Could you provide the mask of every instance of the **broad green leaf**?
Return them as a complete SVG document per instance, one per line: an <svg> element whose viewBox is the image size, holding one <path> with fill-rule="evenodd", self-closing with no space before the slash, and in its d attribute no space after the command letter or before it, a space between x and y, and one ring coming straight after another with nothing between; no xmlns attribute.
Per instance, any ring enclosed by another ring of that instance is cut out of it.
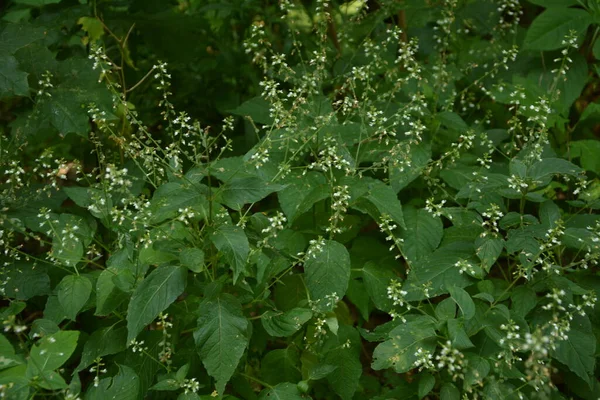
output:
<svg viewBox="0 0 600 400"><path fill-rule="evenodd" d="M21 96L27 96L29 93L29 86L27 80L28 74L19 70L17 60L11 56L4 56L0 55L0 98L6 96L14 95Z"/></svg>
<svg viewBox="0 0 600 400"><path fill-rule="evenodd" d="M218 297L205 299L200 306L199 312L198 327L194 332L196 347L201 360L209 375L216 379L216 389L219 394L223 394L225 386L233 374L248 344L248 320L243 316L241 305L235 297L224 293Z"/></svg>
<svg viewBox="0 0 600 400"><path fill-rule="evenodd" d="M117 277L120 271L113 267L109 267L101 273L96 282L96 310L95 315L101 316L108 315L128 299L128 295L118 288L115 284L113 278Z"/></svg>
<svg viewBox="0 0 600 400"><path fill-rule="evenodd" d="M108 327L97 330L89 337L84 346L80 362L75 371L81 371L93 363L96 358L118 353L126 349L126 343L127 331L125 326L119 327L116 324Z"/></svg>
<svg viewBox="0 0 600 400"><path fill-rule="evenodd" d="M0 34L0 54L4 55L9 54L14 54L17 50L45 37L47 33L45 28L36 26L29 24L15 24L11 23L6 25L4 29Z"/></svg>
<svg viewBox="0 0 600 400"><path fill-rule="evenodd" d="M368 189L366 194L351 207L363 212L366 212L378 223L384 214L390 218L402 228L406 228L401 203L393 189L381 181L365 178L361 179Z"/></svg>
<svg viewBox="0 0 600 400"><path fill-rule="evenodd" d="M396 373L403 373L412 369L417 358L416 351L420 348L433 354L436 347L436 333L433 327L433 323L429 318L421 317L398 326L391 330L387 340L379 344L374 350L372 368L376 370L386 369L392 367Z"/></svg>
<svg viewBox="0 0 600 400"><path fill-rule="evenodd" d="M455 301L451 298L447 298L438 303L435 309L435 314L439 321L444 321L454 319L456 315L456 310L457 306Z"/></svg>
<svg viewBox="0 0 600 400"><path fill-rule="evenodd" d="M272 193L282 190L284 186L277 184L271 184L255 177L249 177L247 178L235 178L221 186L216 195L216 200L225 205L235 210L239 211L245 204L257 202L261 200Z"/></svg>
<svg viewBox="0 0 600 400"><path fill-rule="evenodd" d="M467 370L465 374L464 383L466 387L474 385L486 378L489 373L491 368L489 363L486 359L474 354L470 354L466 357L467 361Z"/></svg>
<svg viewBox="0 0 600 400"><path fill-rule="evenodd" d="M320 364L322 363L315 365L314 367L309 370L308 377L309 380L319 380L324 378L333 372L337 367L333 365L325 364Z"/></svg>
<svg viewBox="0 0 600 400"><path fill-rule="evenodd" d="M390 162L389 167L389 174L390 184L393 190L397 193L406 187L419 176L424 168L426 167L432 156L431 145L427 143L419 143L421 144L411 146L408 156L410 161L410 166L402 168L395 167L393 162Z"/></svg>
<svg viewBox="0 0 600 400"><path fill-rule="evenodd" d="M596 140L578 140L570 143L570 155L575 158L579 157L581 166L586 170L591 171L600 176L600 157L597 156L600 154L600 141ZM595 42L598 43L600 48L600 39Z"/></svg>
<svg viewBox="0 0 600 400"><path fill-rule="evenodd" d="M476 243L477 248L476 253L481 261L481 267L488 273L494 264L501 254L504 247L504 240L500 238L486 237Z"/></svg>
<svg viewBox="0 0 600 400"><path fill-rule="evenodd" d="M32 263L18 262L3 266L2 273L4 283L2 287L4 296L18 300L27 300L33 297L46 295L50 294L50 278L45 268L41 265L35 265Z"/></svg>
<svg viewBox="0 0 600 400"><path fill-rule="evenodd" d="M533 179L538 180L544 180L556 174L562 174L576 177L583 172L581 168L570 162L564 159L556 158L544 158L531 166L527 171L527 175Z"/></svg>
<svg viewBox="0 0 600 400"><path fill-rule="evenodd" d="M589 24L593 22L593 18L591 14L582 9L566 8L549 8L536 17L527 31L524 43L525 49L543 51L554 50L567 46L563 41L572 29L579 34L586 30Z"/></svg>
<svg viewBox="0 0 600 400"><path fill-rule="evenodd" d="M290 336L299 330L303 324L309 321L312 317L312 312L310 309L302 308L295 308L282 313L274 311L269 311L264 314L261 319L262 325L269 335L276 337L286 337Z"/></svg>
<svg viewBox="0 0 600 400"><path fill-rule="evenodd" d="M352 399L358 387L360 378L362 374L362 366L359 353L350 348L339 347L332 350L327 353L324 360L325 363L337 367L331 373L327 375L327 380L335 392L344 400ZM358 337L355 339L358 341Z"/></svg>
<svg viewBox="0 0 600 400"><path fill-rule="evenodd" d="M446 383L441 387L440 392L440 400L460 400L461 397L460 392L453 384L449 383Z"/></svg>
<svg viewBox="0 0 600 400"><path fill-rule="evenodd" d="M475 305L469 294L463 289L459 287L455 286L449 286L448 289L449 293L460 309L465 320L471 319L475 314Z"/></svg>
<svg viewBox="0 0 600 400"><path fill-rule="evenodd" d="M87 277L80 275L66 275L61 281L58 286L58 299L67 317L72 320L75 320L77 315L87 302L92 292L92 283Z"/></svg>
<svg viewBox="0 0 600 400"><path fill-rule="evenodd" d="M261 375L263 380L269 384L274 385L283 382L298 382L302 377L299 367L300 361L298 350L293 347L286 347L288 348L272 350L265 354L261 362Z"/></svg>
<svg viewBox="0 0 600 400"><path fill-rule="evenodd" d="M250 117L254 122L262 124L273 124L273 119L270 115L270 104L260 96L257 96L243 103L235 109L231 111L232 114L246 117Z"/></svg>
<svg viewBox="0 0 600 400"><path fill-rule="evenodd" d="M538 302L538 299L535 291L527 286L518 286L512 291L511 296L511 304L512 302L511 312L519 316L524 318L530 311L534 309Z"/></svg>
<svg viewBox="0 0 600 400"><path fill-rule="evenodd" d="M100 380L98 387L91 387L89 391L86 394L86 400L103 400L107 399L120 400L136 400L139 398L140 390L140 378L133 369L125 365L118 365L119 369L118 374L111 378L105 378Z"/></svg>
<svg viewBox="0 0 600 400"><path fill-rule="evenodd" d="M289 222L291 223L299 216L310 209L317 202L330 196L330 191L325 178L323 174L312 171L303 176L299 174L285 181L290 183L284 189L278 192L279 203Z"/></svg>
<svg viewBox="0 0 600 400"><path fill-rule="evenodd" d="M86 105L80 101L79 98L72 93L68 89L58 88L52 91L52 95L51 99L44 102L45 108L45 113L50 116L50 122L58 131L64 135L69 133L73 133L87 138L90 129L89 122L89 118L86 112L81 112L82 106Z"/></svg>
<svg viewBox="0 0 600 400"><path fill-rule="evenodd" d="M568 334L568 339L558 342L557 348L551 353L552 357L564 364L570 371L572 371L591 386L593 381L593 372L595 367L596 341L590 322L588 318L577 315L571 322L571 328Z"/></svg>
<svg viewBox="0 0 600 400"><path fill-rule="evenodd" d="M448 333L453 347L459 350L462 350L474 347L474 346L464 328L464 320L451 319L447 321Z"/></svg>
<svg viewBox="0 0 600 400"><path fill-rule="evenodd" d="M164 266L157 268L150 273L136 288L129 303L127 315L127 328L128 332L127 341L128 343L137 336L142 329L153 321L159 314L170 306L184 290L186 286L187 276L187 269L179 266Z"/></svg>
<svg viewBox="0 0 600 400"><path fill-rule="evenodd" d="M0 370L2 370L22 363L15 355L15 351L12 345L4 335L0 334Z"/></svg>
<svg viewBox="0 0 600 400"><path fill-rule="evenodd" d="M420 373L418 392L419 399L421 399L431 392L435 384L436 380L434 376L426 372Z"/></svg>
<svg viewBox="0 0 600 400"><path fill-rule="evenodd" d="M181 252L179 257L181 264L186 267L191 271L195 273L200 273L204 268L204 253L201 249L195 248L184 248Z"/></svg>
<svg viewBox="0 0 600 400"><path fill-rule="evenodd" d="M88 33L89 39L94 42L100 39L104 34L104 28L102 22L98 18L92 17L82 17L78 19L77 23L82 26L82 30Z"/></svg>
<svg viewBox="0 0 600 400"><path fill-rule="evenodd" d="M228 263L234 274L234 282L236 282L240 274L246 271L246 266L247 260L250 250L249 243L245 233L240 227L226 224L219 226L215 232L211 235L210 239L215 246L223 255L227 263Z"/></svg>
<svg viewBox="0 0 600 400"><path fill-rule="evenodd" d="M260 393L258 400L306 400L306 398L302 396L302 394L296 385L288 382L284 383L281 383L271 388L265 389Z"/></svg>
<svg viewBox="0 0 600 400"><path fill-rule="evenodd" d="M449 287L453 286L462 287L468 286L472 281L466 274L460 272L460 268L455 264L460 261L468 259L474 255L473 244L458 243L454 243L447 246L441 247L426 257L412 264L412 267L406 280L403 287L408 293L405 297L407 301L416 301L437 296L444 293L448 293ZM423 289L426 284L429 288L427 297Z"/></svg>
<svg viewBox="0 0 600 400"><path fill-rule="evenodd" d="M564 9L564 8L579 4L577 0L527 0L531 3L547 8L555 8L553 7Z"/></svg>
<svg viewBox="0 0 600 400"><path fill-rule="evenodd" d="M425 209L416 209L412 207L404 207L403 213L406 225L406 229L402 231L401 237L404 240L403 249L404 254L410 262L414 262L432 253L440 243L444 233L441 218L435 217Z"/></svg>
<svg viewBox="0 0 600 400"><path fill-rule="evenodd" d="M53 371L62 366L69 358L76 348L79 335L79 331L60 331L52 335L44 337L36 344L32 348L30 352L27 369L27 376L31 378L36 375L49 371Z"/></svg>
<svg viewBox="0 0 600 400"><path fill-rule="evenodd" d="M174 182L168 182L159 187L154 193L151 201L152 223L158 223L170 218L174 218L180 215L182 209L189 208L197 215L204 217L208 215L209 206L207 198L208 192L206 186L199 184L194 184Z"/></svg>
<svg viewBox="0 0 600 400"><path fill-rule="evenodd" d="M363 281L367 292L373 302L377 308L383 311L390 311L393 306L393 301L388 296L387 289L393 279L394 280L398 278L391 269L372 261L368 261L364 266L362 271L363 275Z"/></svg>
<svg viewBox="0 0 600 400"><path fill-rule="evenodd" d="M328 296L334 295L341 299L345 294L348 287L351 266L349 253L343 245L335 241L330 240L325 242L321 250L315 250L315 254L309 255L304 265L306 285L311 296L311 300L317 302L317 306L323 310L332 308L327 303Z"/></svg>

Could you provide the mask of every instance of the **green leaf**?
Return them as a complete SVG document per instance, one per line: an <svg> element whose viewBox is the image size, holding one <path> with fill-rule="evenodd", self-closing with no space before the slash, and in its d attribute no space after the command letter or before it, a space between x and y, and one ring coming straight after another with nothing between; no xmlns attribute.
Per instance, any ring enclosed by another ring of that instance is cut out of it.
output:
<svg viewBox="0 0 600 400"><path fill-rule="evenodd" d="M465 319L466 320L471 319L475 314L475 305L469 294L463 289L455 286L450 286L448 289L449 293L460 309Z"/></svg>
<svg viewBox="0 0 600 400"><path fill-rule="evenodd" d="M199 311L198 327L194 332L196 347L203 364L207 371L216 381L216 389L219 394L223 394L225 386L233 374L248 344L248 320L243 316L241 305L235 297L227 294L223 294L218 297L205 299L200 306Z"/></svg>
<svg viewBox="0 0 600 400"><path fill-rule="evenodd" d="M404 241L403 250L405 256L410 262L414 262L430 254L437 248L441 241L444 233L441 218L435 217L425 209L416 209L412 207L404 207L404 217L406 225L406 229L402 231L401 237Z"/></svg>
<svg viewBox="0 0 600 400"><path fill-rule="evenodd" d="M397 278L396 274L388 267L372 261L368 261L364 266L362 271L364 284L368 294L377 308L383 311L390 311L393 306L393 301L387 296L387 289L392 280L396 280Z"/></svg>
<svg viewBox="0 0 600 400"><path fill-rule="evenodd" d="M300 357L298 353L298 350L293 347L288 347L284 349L278 349L270 351L264 356L261 362L261 375L263 380L269 384L274 385L283 382L296 382L303 378L299 369Z"/></svg>
<svg viewBox="0 0 600 400"><path fill-rule="evenodd" d="M4 335L0 334L0 370L2 370L22 363L15 355L15 351L12 345Z"/></svg>
<svg viewBox="0 0 600 400"><path fill-rule="evenodd" d="M535 163L528 169L527 174L529 177L535 180L544 180L556 174L568 175L575 177L579 175L583 172L581 168L570 162L564 159L556 158L545 158Z"/></svg>
<svg viewBox="0 0 600 400"><path fill-rule="evenodd" d="M40 265L36 265L32 263L18 262L3 266L3 295L9 298L20 300L27 300L33 297L46 295L50 294L50 278L45 267Z"/></svg>
<svg viewBox="0 0 600 400"><path fill-rule="evenodd" d="M90 130L88 114L80 111L84 105L79 99L78 96L74 96L69 90L58 88L52 91L52 95L51 99L44 102L45 113L50 116L50 122L61 134L74 133L86 138Z"/></svg>
<svg viewBox="0 0 600 400"><path fill-rule="evenodd" d="M466 387L472 386L477 384L478 382L482 382L488 375L491 369L490 364L487 360L477 355L473 354L469 354L466 358L467 358L467 370L465 374L464 382Z"/></svg>
<svg viewBox="0 0 600 400"><path fill-rule="evenodd" d="M58 290L57 297L67 317L72 320L75 320L77 315L89 299L92 291L92 282L87 277L79 275L67 275L62 279L57 288Z"/></svg>
<svg viewBox="0 0 600 400"><path fill-rule="evenodd" d="M57 4L61 2L63 0L14 0L15 4L20 4L38 7L51 4Z"/></svg>
<svg viewBox="0 0 600 400"><path fill-rule="evenodd" d="M465 287L469 285L472 281L466 274L460 274L460 268L455 265L458 261L467 259L473 255L473 245L465 243L453 243L449 245L441 247L426 257L412 264L412 268L403 287L408 293L404 298L409 301L416 301L437 296L448 292L450 286ZM426 297L422 287L425 285L429 285L428 297Z"/></svg>
<svg viewBox="0 0 600 400"><path fill-rule="evenodd" d="M179 266L164 266L155 269L139 284L135 290L129 303L127 315L127 327L128 331L127 342L129 342L137 336L141 330L155 319L159 314L170 306L184 290L186 286L187 276L187 269Z"/></svg>
<svg viewBox="0 0 600 400"><path fill-rule="evenodd" d="M429 373L425 372L420 374L418 392L419 399L421 399L431 392L435 384L436 380L434 376Z"/></svg>
<svg viewBox="0 0 600 400"><path fill-rule="evenodd" d="M474 346L464 328L464 320L451 319L447 321L448 332L452 343L452 346L460 350L462 350L474 347Z"/></svg>
<svg viewBox="0 0 600 400"><path fill-rule="evenodd" d="M196 184L173 182L169 182L160 186L154 193L151 202L150 210L152 213L151 223L158 223L170 218L180 215L180 209L190 208L196 214L204 217L208 214L209 206L207 198L207 190L206 186L200 184Z"/></svg>
<svg viewBox="0 0 600 400"><path fill-rule="evenodd" d="M186 267L191 271L195 273L200 273L204 268L204 253L201 249L195 248L186 248L181 251L179 258L182 265Z"/></svg>
<svg viewBox="0 0 600 400"><path fill-rule="evenodd" d="M246 178L235 178L221 186L215 197L217 201L235 210L239 211L245 204L258 202L270 194L282 190L284 186L276 184L271 184L255 177L248 177Z"/></svg>
<svg viewBox="0 0 600 400"><path fill-rule="evenodd" d="M376 370L386 369L392 367L396 373L403 373L413 369L414 362L417 360L416 351L420 348L433 354L436 347L436 334L432 320L426 317L418 317L396 327L390 331L387 340L379 344L374 350L372 368Z"/></svg>
<svg viewBox="0 0 600 400"><path fill-rule="evenodd" d="M566 43L562 44L571 29L580 34L586 30L589 25L593 22L593 17L586 11L582 9L566 8L549 8L536 17L527 31L524 43L525 49L543 51L554 50L566 47Z"/></svg>
<svg viewBox="0 0 600 400"><path fill-rule="evenodd" d="M356 203L352 207L362 212L366 212L378 223L382 215L386 215L401 227L406 229L401 203L393 189L389 186L380 181L373 179L364 177L360 180L367 186L368 190L366 194Z"/></svg>
<svg viewBox="0 0 600 400"><path fill-rule="evenodd" d="M419 143L421 144L411 146L408 158L410 161L410 166L402 168L394 167L392 162L390 162L389 173L390 184L393 190L397 193L406 187L420 175L422 171L428 164L432 156L431 144L426 143Z"/></svg>
<svg viewBox="0 0 600 400"><path fill-rule="evenodd" d="M538 299L535 291L527 286L518 286L512 291L511 296L511 304L512 302L511 312L519 316L524 318L529 312L535 308L538 302Z"/></svg>
<svg viewBox="0 0 600 400"><path fill-rule="evenodd" d="M282 313L273 311L269 311L264 314L261 319L262 325L269 335L276 337L286 337L290 336L296 332L307 322L312 318L312 312L310 309L302 308L295 308Z"/></svg>
<svg viewBox="0 0 600 400"><path fill-rule="evenodd" d="M246 271L246 264L250 249L248 240L243 230L239 227L226 224L218 227L218 229L211 235L210 239L215 246L223 255L232 270L234 274L234 283L236 282L240 274Z"/></svg>
<svg viewBox="0 0 600 400"><path fill-rule="evenodd" d="M555 7L559 8L563 8L578 4L577 0L527 0L531 3L547 8L551 8Z"/></svg>
<svg viewBox="0 0 600 400"><path fill-rule="evenodd" d="M332 308L327 305L327 296L334 294L340 299L345 295L350 277L350 271L351 267L349 254L346 248L341 244L335 241L329 240L325 242L320 251L316 250L316 254L308 256L304 266L305 270L306 285L310 294L312 300L316 302L318 307L323 310Z"/></svg>
<svg viewBox="0 0 600 400"><path fill-rule="evenodd" d="M279 203L289 222L292 223L297 217L306 212L316 203L330 196L330 192L325 177L320 173L312 171L303 176L299 174L286 179L286 183L289 183L286 188L278 192Z"/></svg>
<svg viewBox="0 0 600 400"><path fill-rule="evenodd" d="M500 238L487 237L482 240L480 240L475 244L478 246L476 252L477 255L481 261L481 267L487 272L489 272L491 268L501 254L504 247L504 240Z"/></svg>
<svg viewBox="0 0 600 400"><path fill-rule="evenodd" d="M118 374L111 378L105 378L100 380L98 387L91 387L86 394L86 400L103 400L107 399L120 400L137 400L140 392L140 378L133 369L125 365L118 365L119 369Z"/></svg>
<svg viewBox="0 0 600 400"><path fill-rule="evenodd" d="M49 371L53 371L62 366L69 358L76 348L79 335L79 331L60 331L52 335L44 337L36 344L32 347L30 352L27 369L27 376L31 378L36 375Z"/></svg>
<svg viewBox="0 0 600 400"><path fill-rule="evenodd" d="M571 322L571 328L568 334L568 339L558 342L557 348L552 353L552 357L564 364L568 369L576 374L591 386L593 381L593 374L595 365L596 341L590 322L588 318L577 315Z"/></svg>
<svg viewBox="0 0 600 400"><path fill-rule="evenodd" d="M266 389L261 392L258 400L306 400L298 389L296 385L288 382L284 383L281 383L271 388Z"/></svg>
<svg viewBox="0 0 600 400"><path fill-rule="evenodd" d="M0 34L0 55L9 55L15 53L17 50L43 38L46 36L46 28L36 26L29 24L6 24L6 26Z"/></svg>
<svg viewBox="0 0 600 400"><path fill-rule="evenodd" d="M461 398L459 390L453 384L449 383L446 383L441 387L440 392L440 400L458 400Z"/></svg>
<svg viewBox="0 0 600 400"><path fill-rule="evenodd" d="M27 79L28 74L19 70L17 60L11 56L4 56L0 55L0 98L6 96L12 95L23 96L27 96L29 93L29 87Z"/></svg>
<svg viewBox="0 0 600 400"><path fill-rule="evenodd" d="M94 42L100 39L104 34L104 27L102 23L98 18L92 17L82 17L78 19L77 23L82 26L82 30L88 33L89 39Z"/></svg>
<svg viewBox="0 0 600 400"><path fill-rule="evenodd" d="M344 400L352 399L358 387L360 378L362 374L362 365L360 361L359 354L351 348L345 348L339 347L328 352L325 357L324 362L337 368L327 375L328 382L335 392ZM356 340L359 340L357 336Z"/></svg>
<svg viewBox="0 0 600 400"><path fill-rule="evenodd" d="M597 156L600 154L600 141L596 140L580 140L578 141L574 141L570 143L570 148L571 156L575 158L579 157L581 166L586 170L591 171L600 176L600 157ZM600 40L597 40L598 45L600 48Z"/></svg>
<svg viewBox="0 0 600 400"><path fill-rule="evenodd" d="M84 346L80 362L75 371L81 371L93 363L99 357L103 357L107 355L118 353L126 349L126 342L127 332L126 327L122 326L117 328L117 324L94 331L93 333L86 342Z"/></svg>
<svg viewBox="0 0 600 400"><path fill-rule="evenodd" d="M243 103L235 109L231 111L232 114L242 116L247 116L251 118L254 122L262 124L273 124L273 119L270 115L270 104L260 96L257 96Z"/></svg>
<svg viewBox="0 0 600 400"><path fill-rule="evenodd" d="M311 380L319 380L324 378L333 372L337 367L337 366L326 364L318 364L313 367L310 370L308 374L308 379Z"/></svg>

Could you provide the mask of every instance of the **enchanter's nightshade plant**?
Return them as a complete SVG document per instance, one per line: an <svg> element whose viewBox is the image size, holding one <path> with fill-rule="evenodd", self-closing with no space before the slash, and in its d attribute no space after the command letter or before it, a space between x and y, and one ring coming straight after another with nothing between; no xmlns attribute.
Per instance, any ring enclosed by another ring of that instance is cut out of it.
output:
<svg viewBox="0 0 600 400"><path fill-rule="evenodd" d="M600 392L598 295L600 291L600 155L598 93L600 49L600 7L595 0L351 0L251 0L121 1L13 0L0 7L0 226L1 270L0 398L119 399L374 399L595 399Z"/></svg>

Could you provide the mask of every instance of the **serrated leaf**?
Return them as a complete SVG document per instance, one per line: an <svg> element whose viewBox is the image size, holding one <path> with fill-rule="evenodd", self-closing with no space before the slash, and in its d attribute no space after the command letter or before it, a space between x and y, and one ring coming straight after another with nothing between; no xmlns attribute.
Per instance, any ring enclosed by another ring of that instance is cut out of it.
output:
<svg viewBox="0 0 600 400"><path fill-rule="evenodd" d="M420 374L418 392L419 399L421 399L431 392L435 384L436 380L434 376L429 373L423 372L425 373Z"/></svg>
<svg viewBox="0 0 600 400"><path fill-rule="evenodd" d="M282 190L285 186L277 184L271 184L255 177L249 177L245 178L235 178L221 186L215 197L217 201L233 209L238 211L246 204L257 202L268 196L270 194Z"/></svg>
<svg viewBox="0 0 600 400"><path fill-rule="evenodd" d="M191 271L195 273L200 273L204 268L204 253L201 249L195 248L186 248L181 251L179 258L182 265L186 267Z"/></svg>
<svg viewBox="0 0 600 400"><path fill-rule="evenodd" d="M27 79L28 73L19 70L17 60L11 56L4 56L0 55L0 98L6 96L12 95L23 96L27 96L29 93L29 87Z"/></svg>
<svg viewBox="0 0 600 400"><path fill-rule="evenodd" d="M276 337L286 337L290 336L299 330L303 324L309 321L312 317L312 312L310 309L300 308L294 308L283 313L272 311L268 311L262 316L261 321L264 328L269 335Z"/></svg>
<svg viewBox="0 0 600 400"><path fill-rule="evenodd" d="M89 299L92 291L92 283L87 277L79 275L68 275L63 278L57 287L58 291L57 295L60 303L67 317L72 320L75 320L77 315Z"/></svg>
<svg viewBox="0 0 600 400"><path fill-rule="evenodd" d="M137 336L142 329L153 321L159 314L170 306L184 290L186 286L187 269L179 266L164 266L155 269L137 286L133 294L129 303L127 315L127 328L128 332L127 341L128 343Z"/></svg>
<svg viewBox="0 0 600 400"><path fill-rule="evenodd" d="M437 248L441 241L444 233L441 218L434 216L425 209L416 209L413 207L404 207L403 213L406 225L406 229L402 231L401 236L404 241L403 248L403 253L410 262L416 261L430 254Z"/></svg>
<svg viewBox="0 0 600 400"><path fill-rule="evenodd" d="M386 341L379 344L374 350L372 368L378 370L393 367L394 371L398 373L403 373L412 369L417 357L415 354L418 348L433 353L436 347L436 334L431 320L424 317L420 317L398 326L391 330Z"/></svg>
<svg viewBox="0 0 600 400"><path fill-rule="evenodd" d="M263 358L261 362L261 375L263 380L268 383L274 385L283 382L298 382L302 377L298 366L300 362L300 357L297 350L293 347L289 347L284 349L278 349L269 351Z"/></svg>
<svg viewBox="0 0 600 400"><path fill-rule="evenodd" d="M328 240L316 254L309 256L304 264L305 272L306 285L311 296L311 300L317 302L317 306L323 309L327 309L327 296L334 294L340 299L345 295L350 277L350 271L351 267L349 254L346 248L341 244L335 241Z"/></svg>
<svg viewBox="0 0 600 400"><path fill-rule="evenodd" d="M81 371L96 361L96 358L120 352L126 349L127 328L123 326L118 328L115 324L108 327L100 329L94 332L85 343L82 353L81 360L75 371Z"/></svg>
<svg viewBox="0 0 600 400"><path fill-rule="evenodd" d="M565 8L549 8L536 17L529 27L524 41L524 45L526 49L542 51L554 50L565 47L567 44L562 42L572 29L580 35L593 21L592 15L583 9Z"/></svg>
<svg viewBox="0 0 600 400"><path fill-rule="evenodd" d="M240 227L229 225L222 225L211 235L210 239L215 246L223 255L232 270L234 274L234 283L236 282L240 274L245 272L247 259L250 251L249 243L245 233Z"/></svg>
<svg viewBox="0 0 600 400"><path fill-rule="evenodd" d="M342 399L347 400L352 399L358 387L359 381L362 374L362 365L360 361L359 354L351 349L343 348L338 348L329 351L325 357L324 363L338 367L327 375L327 380L333 389Z"/></svg>
<svg viewBox="0 0 600 400"><path fill-rule="evenodd" d="M209 298L203 301L199 309L198 327L194 332L194 337L198 353L206 370L216 381L216 391L222 395L226 384L233 374L248 344L248 320L243 316L241 305L235 297L227 294L223 294L215 298Z"/></svg>
<svg viewBox="0 0 600 400"><path fill-rule="evenodd" d="M552 353L552 357L559 361L568 367L568 369L576 374L591 386L593 381L593 373L595 365L596 340L592 330L590 322L587 317L576 316L571 323L571 327L566 340L559 341L556 349Z"/></svg>
<svg viewBox="0 0 600 400"><path fill-rule="evenodd" d="M316 203L330 196L329 187L323 174L312 171L303 176L299 174L285 181L290 183L284 189L278 192L278 198L282 209L290 223L294 221L299 216L310 209Z"/></svg>

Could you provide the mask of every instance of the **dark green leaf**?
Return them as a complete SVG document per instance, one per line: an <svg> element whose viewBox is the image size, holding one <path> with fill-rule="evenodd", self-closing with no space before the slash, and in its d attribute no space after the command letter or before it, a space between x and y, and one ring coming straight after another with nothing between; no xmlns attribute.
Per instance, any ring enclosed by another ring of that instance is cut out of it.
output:
<svg viewBox="0 0 600 400"><path fill-rule="evenodd" d="M58 286L58 299L67 317L72 320L75 320L77 315L89 299L92 291L92 282L87 277L79 275L68 275L62 279Z"/></svg>
<svg viewBox="0 0 600 400"><path fill-rule="evenodd" d="M32 347L29 357L27 369L27 376L32 377L43 372L55 370L63 365L69 358L76 348L79 335L79 331L61 331L52 335L42 338L37 344Z"/></svg>
<svg viewBox="0 0 600 400"><path fill-rule="evenodd" d="M529 28L526 35L524 43L525 48L532 50L546 51L566 47L565 38L572 29L579 34L586 30L589 24L593 22L592 16L586 11L582 9L566 8L549 8L536 17Z"/></svg>
<svg viewBox="0 0 600 400"><path fill-rule="evenodd" d="M594 378L592 376L595 365L596 340L592 330L590 322L587 317L576 316L571 323L571 328L568 334L568 339L558 342L557 348L552 352L552 356L566 366L591 386Z"/></svg>
<svg viewBox="0 0 600 400"><path fill-rule="evenodd" d="M222 254L232 270L234 274L234 282L236 282L240 274L245 272L247 259L250 251L248 240L243 230L239 227L231 225L222 225L210 236L211 240L215 246Z"/></svg>
<svg viewBox="0 0 600 400"><path fill-rule="evenodd" d="M414 262L432 253L441 242L443 235L443 225L440 217L435 217L425 209L416 209L412 207L404 207L404 217L406 225L406 229L402 231L402 237L404 241L403 250L405 256L410 262Z"/></svg>
<svg viewBox="0 0 600 400"><path fill-rule="evenodd" d="M75 371L81 371L93 363L96 359L96 358L120 352L126 349L126 343L127 331L125 326L117 328L116 325L114 325L95 331L86 342L82 353L81 360Z"/></svg>
<svg viewBox="0 0 600 400"><path fill-rule="evenodd" d="M0 54L14 54L17 50L45 37L46 33L45 28L31 25L32 24L7 24L3 31L0 34Z"/></svg>
<svg viewBox="0 0 600 400"><path fill-rule="evenodd" d="M298 382L302 377L301 372L299 369L300 357L297 350L291 346L285 349L278 349L270 351L265 355L261 362L261 375L264 381L273 385L283 382Z"/></svg>
<svg viewBox="0 0 600 400"><path fill-rule="evenodd" d="M118 365L119 370L118 374L111 378L105 378L100 380L98 387L92 387L86 394L86 400L103 400L107 399L122 400L134 400L138 399L140 388L140 379L133 369L124 365Z"/></svg>
<svg viewBox="0 0 600 400"><path fill-rule="evenodd" d="M11 56L4 56L0 55L0 98L6 96L12 95L25 96L29 95L29 86L27 80L27 76L28 74L19 70L17 60Z"/></svg>
<svg viewBox="0 0 600 400"><path fill-rule="evenodd" d="M261 392L258 400L306 400L298 389L296 384L289 383L281 383L271 388L266 389Z"/></svg>
<svg viewBox="0 0 600 400"><path fill-rule="evenodd" d="M295 308L285 312L268 311L262 316L261 321L263 326L269 335L276 337L286 337L290 336L300 329L302 325L312 318L312 313L310 309L300 308Z"/></svg>

